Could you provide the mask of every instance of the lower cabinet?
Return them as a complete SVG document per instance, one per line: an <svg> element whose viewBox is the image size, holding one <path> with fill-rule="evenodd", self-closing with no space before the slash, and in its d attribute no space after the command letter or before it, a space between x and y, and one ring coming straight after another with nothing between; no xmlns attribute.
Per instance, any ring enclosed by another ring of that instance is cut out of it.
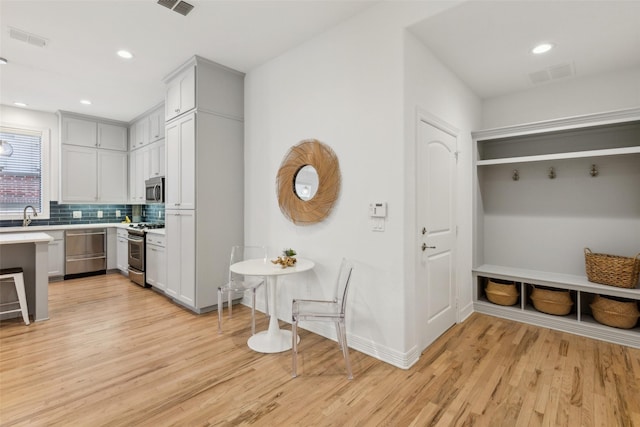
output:
<svg viewBox="0 0 640 427"><path fill-rule="evenodd" d="M147 233L146 246L146 281L148 285L150 285L159 290L166 291L167 276L167 272L165 236L153 233Z"/></svg>
<svg viewBox="0 0 640 427"><path fill-rule="evenodd" d="M48 248L48 261L49 265L48 270L48 277L51 278L64 277L64 268L65 264L64 253L64 231L46 231L54 240L49 243Z"/></svg>
<svg viewBox="0 0 640 427"><path fill-rule="evenodd" d="M195 309L196 287L195 234L196 226L194 210L165 210L166 252L167 260L171 260L171 265L167 267L167 280L165 293L181 303Z"/></svg>
<svg viewBox="0 0 640 427"><path fill-rule="evenodd" d="M117 267L117 232L115 228L107 228L107 270L115 270Z"/></svg>
<svg viewBox="0 0 640 427"><path fill-rule="evenodd" d="M128 233L126 229L117 228L117 258L116 266L123 274L128 275Z"/></svg>

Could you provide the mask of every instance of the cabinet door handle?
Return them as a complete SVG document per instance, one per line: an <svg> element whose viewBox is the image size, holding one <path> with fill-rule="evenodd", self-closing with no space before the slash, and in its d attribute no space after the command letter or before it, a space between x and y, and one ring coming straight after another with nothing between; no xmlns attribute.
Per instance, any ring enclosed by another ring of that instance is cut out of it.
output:
<svg viewBox="0 0 640 427"><path fill-rule="evenodd" d="M426 243L423 243L421 247L422 251L425 251L427 249L434 249L437 247L435 246L427 246Z"/></svg>
<svg viewBox="0 0 640 427"><path fill-rule="evenodd" d="M180 109L175 109L175 113L179 113L180 111Z"/></svg>

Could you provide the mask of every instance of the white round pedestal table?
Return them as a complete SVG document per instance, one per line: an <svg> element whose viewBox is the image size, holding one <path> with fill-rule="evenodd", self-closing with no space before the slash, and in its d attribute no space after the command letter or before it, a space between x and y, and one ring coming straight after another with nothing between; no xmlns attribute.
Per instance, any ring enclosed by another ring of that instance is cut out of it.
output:
<svg viewBox="0 0 640 427"><path fill-rule="evenodd" d="M276 291L279 276L294 274L310 270L314 268L314 262L306 259L298 258L294 267L283 268L279 265L273 264L270 260L256 259L245 260L231 265L230 269L233 273L250 276L264 276L267 280L267 294L270 311L270 318L268 330L257 333L248 339L248 346L255 351L265 353L276 353L285 351L291 349L292 345L291 331L287 330L281 330L278 323Z"/></svg>

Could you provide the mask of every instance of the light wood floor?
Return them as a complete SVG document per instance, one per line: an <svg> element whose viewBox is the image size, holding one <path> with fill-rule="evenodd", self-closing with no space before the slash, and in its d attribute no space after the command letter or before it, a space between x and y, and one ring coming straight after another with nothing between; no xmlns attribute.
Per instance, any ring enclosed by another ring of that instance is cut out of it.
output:
<svg viewBox="0 0 640 427"><path fill-rule="evenodd" d="M336 343L301 330L300 377L292 380L290 352L263 356L248 349L250 314L246 307L237 308L223 335L217 335L216 312L198 316L177 306L149 289L142 289L117 274L50 284L50 320L25 326L15 318L0 324L0 425L59 426L203 426L207 425L312 426L477 426L640 426L640 350L633 349L477 314L451 329L424 353L417 364L408 370L399 369L351 349L355 380L347 381L342 359ZM259 315L259 329L265 329L267 321Z"/></svg>

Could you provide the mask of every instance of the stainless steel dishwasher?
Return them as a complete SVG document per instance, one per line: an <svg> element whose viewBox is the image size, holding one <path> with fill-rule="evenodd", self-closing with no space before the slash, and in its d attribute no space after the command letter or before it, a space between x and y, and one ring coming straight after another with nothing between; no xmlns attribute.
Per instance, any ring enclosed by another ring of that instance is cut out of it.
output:
<svg viewBox="0 0 640 427"><path fill-rule="evenodd" d="M82 230L67 230L65 233L65 279L89 274L106 272L106 229L84 229Z"/></svg>

